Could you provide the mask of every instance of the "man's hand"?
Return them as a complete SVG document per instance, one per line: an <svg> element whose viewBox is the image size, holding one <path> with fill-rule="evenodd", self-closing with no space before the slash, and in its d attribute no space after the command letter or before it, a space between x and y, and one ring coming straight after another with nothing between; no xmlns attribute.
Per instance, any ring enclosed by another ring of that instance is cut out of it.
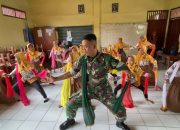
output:
<svg viewBox="0 0 180 130"><path fill-rule="evenodd" d="M70 72L68 72L64 73L64 74L57 77L53 77L53 79L52 79L55 83L55 81L59 81L62 80L67 79L73 76L73 75L70 74Z"/></svg>

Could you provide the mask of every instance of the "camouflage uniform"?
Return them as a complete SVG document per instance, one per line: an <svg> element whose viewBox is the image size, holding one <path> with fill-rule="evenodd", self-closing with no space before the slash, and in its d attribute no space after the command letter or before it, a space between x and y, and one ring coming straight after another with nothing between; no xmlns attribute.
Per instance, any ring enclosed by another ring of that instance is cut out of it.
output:
<svg viewBox="0 0 180 130"><path fill-rule="evenodd" d="M102 103L112 112L113 106L117 99L113 92L111 87L107 79L107 75L109 71L108 70L121 68L122 63L115 59L110 55L98 52L96 56L92 58L92 57L85 56L86 59L87 57L87 84L88 96L89 100L91 99L95 99L101 102ZM77 93L72 97L71 98L66 107L66 114L69 119L73 119L75 118L77 109L82 106L82 95L80 90L78 93ZM82 62L82 58L81 56L77 62L76 62L74 66L70 71L71 74L74 75L80 71L81 70ZM126 110L124 109L125 110L120 110L116 113L112 113L116 115L117 119L121 121L125 120L126 114Z"/></svg>

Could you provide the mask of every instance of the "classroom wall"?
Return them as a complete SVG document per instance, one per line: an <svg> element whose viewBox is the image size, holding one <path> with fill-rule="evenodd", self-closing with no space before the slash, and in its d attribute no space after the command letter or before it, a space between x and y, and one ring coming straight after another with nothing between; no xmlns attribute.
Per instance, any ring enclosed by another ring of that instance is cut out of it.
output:
<svg viewBox="0 0 180 130"><path fill-rule="evenodd" d="M27 21L20 19L4 16L2 15L2 11L0 8L0 48L2 49L6 47L10 47L13 46L17 47L26 45L25 41L24 43L23 29L25 26L25 22ZM31 26L32 26L32 24L30 20L30 16L28 7L28 3L27 0L0 0L0 5L3 5L1 4L14 8L19 9L25 11L26 11L27 15L28 24Z"/></svg>
<svg viewBox="0 0 180 130"><path fill-rule="evenodd" d="M157 10L166 9L168 8L166 2L168 0L113 0L46 0L46 2L43 0L28 0L29 2L32 17L32 21L34 26L53 26L57 27L64 26L74 26L89 25L93 25L94 27L94 32L97 36L98 40L100 39L100 24L109 23L125 23L146 22L147 10ZM119 3L119 12L117 13L112 13L111 9L112 3ZM85 13L83 14L79 14L78 11L78 4L84 4L85 6Z"/></svg>
<svg viewBox="0 0 180 130"><path fill-rule="evenodd" d="M45 26L53 26L55 27L70 26L94 25L94 32L97 36L99 41L100 33L100 25L107 23L129 23L146 22L147 10L159 10L168 9L180 6L180 0L0 0L0 4L2 4L19 9L23 10L27 12L28 23L30 27ZM2 16L2 13L0 13L0 47L10 46L14 45L15 46L20 46L25 45L22 29L25 27L25 21L20 19ZM111 10L112 3L119 3L119 13L112 13ZM85 4L85 14L79 14L78 12L78 4Z"/></svg>
<svg viewBox="0 0 180 130"><path fill-rule="evenodd" d="M167 3L166 5L167 0L113 0L46 0L46 2L43 0L29 0L30 7L32 16L33 17L32 19L34 26L48 26L46 25L55 26L67 26L90 25L94 24L94 16L97 15L96 19L100 19L100 23L123 23L142 22L146 21L147 11L148 10L156 10L167 9ZM112 3L119 3L119 12L117 13L112 13L111 11L111 7ZM85 13L83 14L78 14L78 12L77 8L78 4L84 4L85 6ZM95 14L99 13L99 15Z"/></svg>
<svg viewBox="0 0 180 130"><path fill-rule="evenodd" d="M180 7L180 0L168 0L167 4L169 9L176 8L176 7Z"/></svg>

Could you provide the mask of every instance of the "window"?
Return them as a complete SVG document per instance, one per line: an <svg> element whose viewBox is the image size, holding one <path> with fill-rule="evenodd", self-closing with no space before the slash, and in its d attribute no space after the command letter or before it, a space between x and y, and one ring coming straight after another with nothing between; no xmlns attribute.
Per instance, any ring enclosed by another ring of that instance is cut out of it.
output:
<svg viewBox="0 0 180 130"><path fill-rule="evenodd" d="M153 11L148 11L147 14L147 21L150 20L166 20L168 17L168 10L151 10Z"/></svg>
<svg viewBox="0 0 180 130"><path fill-rule="evenodd" d="M26 13L27 12L16 9L3 5L1 5L2 13L4 16L14 17L17 18L22 19L26 19Z"/></svg>

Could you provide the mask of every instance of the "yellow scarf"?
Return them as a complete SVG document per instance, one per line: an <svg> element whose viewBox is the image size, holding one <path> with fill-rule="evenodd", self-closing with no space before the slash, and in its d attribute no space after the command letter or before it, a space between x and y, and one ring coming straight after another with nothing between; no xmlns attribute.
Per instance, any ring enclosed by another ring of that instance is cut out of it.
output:
<svg viewBox="0 0 180 130"><path fill-rule="evenodd" d="M53 48L55 53L60 52L62 49L58 46L54 45Z"/></svg>
<svg viewBox="0 0 180 130"><path fill-rule="evenodd" d="M25 54L23 52L19 52L15 54L16 59L17 57L18 63L18 70L20 74L23 70L29 70L34 66L28 62L25 57Z"/></svg>
<svg viewBox="0 0 180 130"><path fill-rule="evenodd" d="M42 53L38 51L32 51L28 50L30 60L33 60L31 59L39 57Z"/></svg>

